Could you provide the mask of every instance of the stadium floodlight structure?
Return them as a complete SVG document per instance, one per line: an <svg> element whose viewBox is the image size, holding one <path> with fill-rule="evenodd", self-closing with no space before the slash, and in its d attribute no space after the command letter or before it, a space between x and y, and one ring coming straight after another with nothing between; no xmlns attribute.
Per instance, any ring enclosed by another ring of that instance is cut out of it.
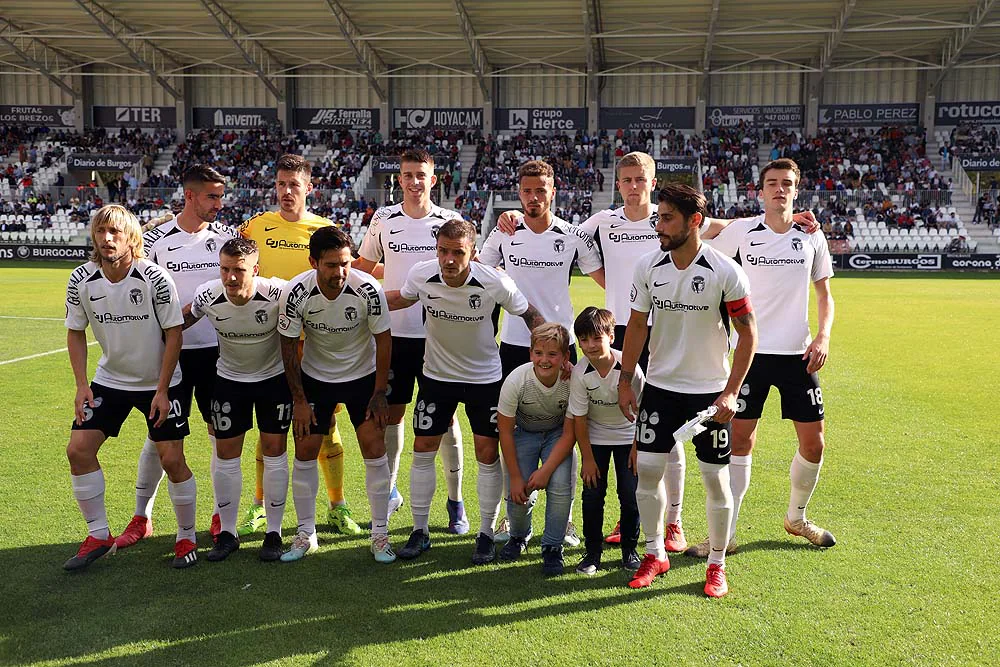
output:
<svg viewBox="0 0 1000 667"><path fill-rule="evenodd" d="M183 94L175 89L161 74L165 65L180 67L165 52L146 39L138 37L139 31L94 0L74 0L106 34L123 47L133 61L149 74L152 79L177 100L183 100Z"/></svg>
<svg viewBox="0 0 1000 667"><path fill-rule="evenodd" d="M454 0L455 8L459 26L467 44L472 67L485 100L489 103L492 99L492 91L485 75L492 69L483 50L477 41L471 20L461 0Z"/></svg>
<svg viewBox="0 0 1000 667"><path fill-rule="evenodd" d="M383 103L388 101L387 94L377 78L379 73L386 70L385 64L374 50L368 44L360 39L361 33L347 12L337 0L327 0L327 4L337 20L341 32L356 59L358 64L362 69L372 89Z"/></svg>
<svg viewBox="0 0 1000 667"><path fill-rule="evenodd" d="M997 3L998 0L979 0L976 5L971 9L965 26L956 30L949 39L945 41L941 56L941 69L929 91L936 91L941 83L957 64L963 52L973 39L983 24L985 19Z"/></svg>
<svg viewBox="0 0 1000 667"><path fill-rule="evenodd" d="M58 67L60 62L68 60L65 56L41 40L33 37L25 36L21 28L7 19L0 19L0 42L4 43L16 53L26 64L49 80L76 100L80 99L80 93L67 83L53 73L49 65L50 60Z"/></svg>
<svg viewBox="0 0 1000 667"><path fill-rule="evenodd" d="M256 75L279 102L284 100L284 92L275 84L270 75L274 68L276 60L271 53L256 41L248 38L249 33L217 0L200 0L202 4L217 24L220 30L233 44Z"/></svg>

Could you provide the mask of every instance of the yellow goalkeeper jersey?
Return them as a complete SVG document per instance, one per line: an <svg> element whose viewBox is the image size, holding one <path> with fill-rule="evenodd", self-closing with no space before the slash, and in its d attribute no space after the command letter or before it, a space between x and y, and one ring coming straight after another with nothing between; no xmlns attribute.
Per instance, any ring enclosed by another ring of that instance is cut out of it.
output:
<svg viewBox="0 0 1000 667"><path fill-rule="evenodd" d="M239 232L242 237L256 241L259 247L260 275L266 277L277 277L288 280L311 268L309 262L309 239L313 232L322 227L332 225L332 221L306 211L299 222L287 222L278 211L266 211L249 218L239 228Z"/></svg>

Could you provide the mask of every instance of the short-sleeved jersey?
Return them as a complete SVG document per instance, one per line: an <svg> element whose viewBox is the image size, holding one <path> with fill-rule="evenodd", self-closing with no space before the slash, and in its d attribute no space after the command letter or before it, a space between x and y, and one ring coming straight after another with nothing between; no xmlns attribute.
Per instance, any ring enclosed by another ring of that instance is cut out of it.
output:
<svg viewBox="0 0 1000 667"><path fill-rule="evenodd" d="M754 309L759 333L757 354L803 354L811 341L809 326L809 296L812 283L833 276L833 268L826 237L821 233L809 234L796 224L787 232L779 235L766 225L762 215L753 218L739 219L732 222L714 239L709 242L713 247L736 260L747 274L753 294Z"/></svg>
<svg viewBox="0 0 1000 667"><path fill-rule="evenodd" d="M439 381L484 384L500 381L502 375L501 364L491 315L496 304L500 304L510 315L521 315L528 309L528 302L510 277L495 269L476 262L470 263L470 273L465 283L459 287L448 287L440 273L439 262L435 259L418 263L410 270L406 282L400 291L403 297L412 301L420 301L426 314L427 338L423 369L426 376Z"/></svg>
<svg viewBox="0 0 1000 667"><path fill-rule="evenodd" d="M575 365L570 380L570 390L569 413L574 416L587 416L589 436L592 445L629 445L633 442L635 433L635 424L627 419L620 410L618 400L618 385L621 368L621 351L611 349L615 362L606 376L602 377L596 369L585 356ZM638 402L640 401L645 381L644 372L637 365L631 384Z"/></svg>
<svg viewBox="0 0 1000 667"><path fill-rule="evenodd" d="M558 378L553 387L547 387L535 376L533 363L529 362L514 369L503 382L498 403L498 413L514 419L518 427L528 432L543 432L562 426L566 415L570 392L569 381Z"/></svg>
<svg viewBox="0 0 1000 667"><path fill-rule="evenodd" d="M184 324L175 284L166 269L144 259L134 261L125 278L113 284L106 278L98 264L90 262L75 269L69 279L66 298L66 328L74 330L85 330L89 323L102 350L94 378L95 383L116 389L132 391L151 391L157 388L165 348L163 330ZM181 370L176 365L169 386L177 385L181 380Z"/></svg>
<svg viewBox="0 0 1000 667"><path fill-rule="evenodd" d="M693 262L685 270L679 270L673 262L669 251L658 250L642 257L636 264L631 295L632 309L642 312L652 312L653 318L649 346L649 365L646 371L646 382L660 388L686 394L710 393L724 390L729 374L729 317L725 303L742 299L750 294L748 279L743 271L733 260L703 243Z"/></svg>
<svg viewBox="0 0 1000 667"><path fill-rule="evenodd" d="M592 239L578 228L554 216L549 228L537 234L525 225L521 217L512 236L495 228L485 242L478 259L489 266L502 267L513 279L527 299L537 308L546 321L556 322L565 326L570 333L570 344L576 343L573 331L574 312L569 292L572 264L577 263L583 273L588 274L602 267L601 258ZM524 347L530 346L530 332L521 318L504 318L500 336L501 342Z"/></svg>
<svg viewBox="0 0 1000 667"><path fill-rule="evenodd" d="M451 220L462 220L459 213L433 205L427 216L420 219L414 219L405 214L401 203L380 208L374 214L368 230L360 244L359 256L373 262L382 262L384 266L384 288L388 290L399 290L405 282L408 272L416 263L436 258L436 235L440 226ZM426 334L421 309L414 307L390 312L392 333L394 337L423 338Z"/></svg>
<svg viewBox="0 0 1000 667"><path fill-rule="evenodd" d="M229 301L220 278L198 286L191 308L192 315L208 320L218 336L219 356L216 366L219 377L239 382L255 382L268 379L284 372L277 329L281 291L287 282L279 278L267 278L255 277L254 282L254 294L245 305L237 305Z"/></svg>
<svg viewBox="0 0 1000 667"><path fill-rule="evenodd" d="M149 260L167 269L174 281L182 304L191 303L199 285L219 277L219 251L225 242L237 235L236 229L217 222L210 222L200 231L192 235L179 227L176 218L146 232L143 236L144 246ZM218 345L215 332L209 322L199 322L183 332L183 347L187 349L211 347Z"/></svg>
<svg viewBox="0 0 1000 667"><path fill-rule="evenodd" d="M294 222L286 221L278 211L268 211L257 214L245 221L239 228L239 235L256 241L259 247L260 276L273 276L288 280L311 268L309 261L309 240L313 232L322 227L332 225L328 219L306 212L300 221Z"/></svg>
<svg viewBox="0 0 1000 667"><path fill-rule="evenodd" d="M339 295L333 300L327 299L318 287L315 270L311 269L294 277L282 290L278 329L281 335L294 338L304 331L305 341L301 366L303 371L316 380L331 383L342 383L361 378L375 371L375 344L373 336L389 330L388 304L382 287L372 276L361 271L350 271L346 282Z"/></svg>

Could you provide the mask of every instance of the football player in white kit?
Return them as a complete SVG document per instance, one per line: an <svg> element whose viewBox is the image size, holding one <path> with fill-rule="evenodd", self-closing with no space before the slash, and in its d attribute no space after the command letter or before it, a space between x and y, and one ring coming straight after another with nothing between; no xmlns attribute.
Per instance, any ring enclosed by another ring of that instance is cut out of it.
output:
<svg viewBox="0 0 1000 667"><path fill-rule="evenodd" d="M75 556L64 563L65 570L80 570L116 548L108 523L105 502L105 478L96 454L108 437L116 437L133 407L141 411L169 481L168 486L178 525L173 566L181 569L198 563L195 536L196 481L184 458L183 439L188 433L188 415L182 411L180 369L177 364L181 348L181 307L173 280L164 269L145 259L139 222L124 206L108 205L98 210L91 223L92 254L89 262L74 270L68 282L66 301L67 348L76 384L75 419L67 449L73 492L88 527L88 535ZM89 324L102 350L93 381L88 386L86 329Z"/></svg>
<svg viewBox="0 0 1000 667"><path fill-rule="evenodd" d="M824 453L824 403L817 372L826 364L835 306L828 282L834 273L825 235L808 233L792 219L792 207L797 196L800 171L795 161L785 158L770 162L759 172L765 214L735 221L710 242L713 247L740 262L750 281L760 337L757 353L741 389L732 428L732 458L730 464L730 481L734 504L727 554L736 550L736 520L751 479L752 450L756 442L756 428L771 386L777 387L781 398L782 418L793 421L799 447L790 464L790 497L783 527L789 534L799 536L820 547L832 547L837 542L832 534L807 519L804 512L817 484ZM809 317L809 290L811 284L816 294L819 327L815 338L810 338ZM705 558L710 551L706 542L690 547L687 554Z"/></svg>
<svg viewBox="0 0 1000 667"><path fill-rule="evenodd" d="M371 512L371 551L377 563L391 563L396 558L388 539L389 468L384 445L384 430L388 416L386 396L391 349L391 335L387 300L379 282L363 271L351 271L352 249L350 238L341 230L329 225L314 231L308 243L312 268L289 281L282 292L278 328L286 377L293 400L293 428L296 446L292 480L293 499L298 520L297 534L290 549L281 556L283 562L297 561L318 548L315 523L316 499L319 481L317 459L323 438L329 431L332 414L338 402L346 405L366 466L365 484ZM301 361L298 355L298 338L303 331L306 336Z"/></svg>
<svg viewBox="0 0 1000 667"><path fill-rule="evenodd" d="M194 165L186 170L182 178L185 201L184 209L178 216L145 232L143 239L148 259L164 268L175 281L181 304L191 303L196 287L219 276L219 250L224 243L236 235L236 230L214 221L222 208L226 180L217 171L206 165ZM192 396L196 399L202 418L206 423L210 445L210 470L213 475L217 462L215 433L211 420L210 404L215 380L215 367L219 352L215 331L208 322L202 322L184 332L179 365L182 372L182 405L185 414L190 414ZM127 548L153 533L152 512L158 486L164 474L154 443L148 437L139 456L136 484L136 500L134 516L126 528L116 539L117 549ZM213 513L210 529L213 539L219 532L218 513Z"/></svg>
<svg viewBox="0 0 1000 667"><path fill-rule="evenodd" d="M495 559L494 529L502 493L502 474L499 459L497 421L497 408L501 384L501 367L492 318L493 307L499 303L510 315L522 317L530 330L544 321L538 310L530 304L509 276L472 260L475 251L476 229L464 220L452 220L442 225L437 236L437 259L418 263L410 271L402 290L389 290L386 295L392 309L408 308L419 302L425 310L427 336L423 367L424 380L419 389L414 414L414 457L411 469L411 506L414 528L406 545L398 552L401 558L413 559L431 547L427 519L436 484L434 461L443 434L447 431L459 403L464 403L474 437L478 468L477 487L480 511L480 527L472 560L473 564L487 564Z"/></svg>
<svg viewBox="0 0 1000 667"><path fill-rule="evenodd" d="M221 529L214 547L205 558L209 561L222 561L239 548L237 521L243 479L240 464L245 433L253 427L255 412L264 456L264 483L267 529L259 556L264 561L277 561L282 552L281 527L289 480L286 441L292 415L292 400L284 373L277 330L280 294L287 281L259 276L259 250L255 241L237 237L225 242L219 253L220 277L197 287L194 300L183 310L185 330L203 318L213 325L219 341L219 354L211 406L211 419L216 431L218 457L213 474L213 484Z"/></svg>
<svg viewBox="0 0 1000 667"><path fill-rule="evenodd" d="M737 396L753 357L757 336L746 275L733 260L700 241L699 231L705 212L705 197L689 186L671 184L659 191L656 229L661 248L640 258L635 269L631 293L632 311L626 330L618 387L620 408L627 418L637 418L635 467L638 477L636 498L646 543L646 556L629 584L632 588L647 587L670 567L664 542L663 519L667 499L664 484L668 453L684 444L675 442L674 432L701 411L714 407L717 411L703 432L693 438L706 492L706 507L711 549L704 591L710 597L722 597L729 591L725 573L725 550L732 513L732 497L729 485L730 421L736 409ZM649 332L649 315L653 311L649 364L641 404L637 407L632 382L638 357ZM738 334L731 370L728 359L730 321Z"/></svg>
<svg viewBox="0 0 1000 667"><path fill-rule="evenodd" d="M379 261L384 264L384 290L401 290L409 271L417 262L436 259L436 234L441 225L450 220L462 219L459 213L434 205L431 200L431 192L436 182L433 157L425 151L417 149L402 153L399 179L403 190L403 201L377 210L360 245L355 266L371 274ZM407 405L412 401L414 384L421 382L426 333L420 308L393 311L390 315L393 340L388 395L389 423L385 431L385 443L391 474L390 515L402 505L403 499L396 486L399 463L404 444L404 427L402 422ZM449 516L448 532L465 535L469 529L462 493L463 456L462 435L457 420L452 421L442 439L440 450L448 490L447 509Z"/></svg>

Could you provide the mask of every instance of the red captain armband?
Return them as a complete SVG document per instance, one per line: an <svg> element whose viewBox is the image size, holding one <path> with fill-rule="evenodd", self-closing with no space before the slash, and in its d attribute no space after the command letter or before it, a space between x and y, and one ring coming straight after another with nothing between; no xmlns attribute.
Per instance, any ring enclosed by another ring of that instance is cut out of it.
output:
<svg viewBox="0 0 1000 667"><path fill-rule="evenodd" d="M752 305L749 296L733 301L725 302L729 315L734 318L745 316L753 311Z"/></svg>

